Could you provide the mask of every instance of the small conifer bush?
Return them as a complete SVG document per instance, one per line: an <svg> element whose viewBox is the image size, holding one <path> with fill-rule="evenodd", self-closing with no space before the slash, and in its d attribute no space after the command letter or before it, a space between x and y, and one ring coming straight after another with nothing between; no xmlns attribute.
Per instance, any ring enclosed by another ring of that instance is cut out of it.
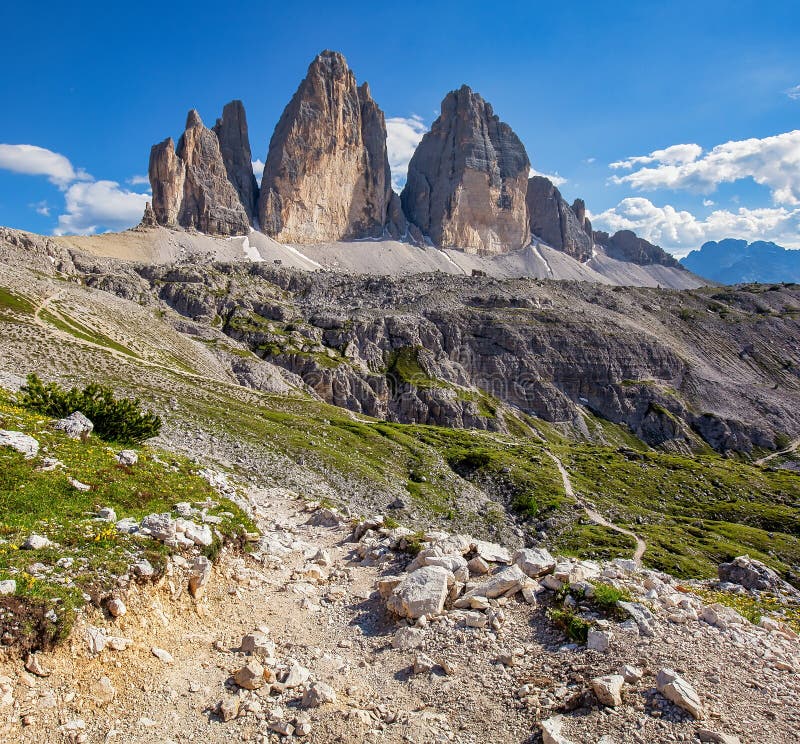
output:
<svg viewBox="0 0 800 744"><path fill-rule="evenodd" d="M123 444L139 443L158 434L162 423L160 417L148 411L143 411L139 399L115 398L111 388L92 383L81 390L74 388L68 390L53 382L44 384L35 374L30 374L17 397L17 403L24 408L55 418L63 418L78 410L91 420L94 425L94 433L102 439Z"/></svg>

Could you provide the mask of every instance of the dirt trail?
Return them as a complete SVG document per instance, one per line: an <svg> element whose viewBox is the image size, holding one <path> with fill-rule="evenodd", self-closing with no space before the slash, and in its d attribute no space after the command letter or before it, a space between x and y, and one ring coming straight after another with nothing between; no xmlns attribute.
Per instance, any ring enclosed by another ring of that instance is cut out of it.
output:
<svg viewBox="0 0 800 744"><path fill-rule="evenodd" d="M787 448L783 449L756 460L755 465L761 465L779 456L792 453L800 447L800 437L791 443Z"/></svg>
<svg viewBox="0 0 800 744"><path fill-rule="evenodd" d="M612 530L618 533L626 535L634 539L636 543L636 547L632 558L637 566L641 566L642 558L647 548L646 542L639 536L635 533L627 529L621 527L607 520L598 512L587 505L575 492L572 486L570 477L559 458L550 451L548 454L555 463L561 475L566 495L576 500L584 510L590 520L594 523Z"/></svg>

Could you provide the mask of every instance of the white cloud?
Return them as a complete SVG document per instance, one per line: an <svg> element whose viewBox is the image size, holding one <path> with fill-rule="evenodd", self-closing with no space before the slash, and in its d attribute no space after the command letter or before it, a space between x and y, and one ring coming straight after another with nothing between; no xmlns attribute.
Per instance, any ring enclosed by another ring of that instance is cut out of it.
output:
<svg viewBox="0 0 800 744"><path fill-rule="evenodd" d="M785 91L786 95L791 99L796 100L800 100L800 84L799 84L792 87Z"/></svg>
<svg viewBox="0 0 800 744"><path fill-rule="evenodd" d="M120 187L118 182L107 180L96 180L83 169L76 169L66 156L38 146L26 144L16 145L0 144L0 168L21 174L45 176L64 193L66 212L59 215L57 226L52 232L57 235L72 233L90 234L102 229L120 230L128 228L140 222L146 202L151 199L150 193L137 193ZM49 217L52 208L45 200L29 205L40 215ZM132 185L141 185L149 182L148 177L135 175L126 182Z"/></svg>
<svg viewBox="0 0 800 744"><path fill-rule="evenodd" d="M42 147L26 144L0 144L0 168L22 174L47 176L51 182L60 188L64 188L70 183L76 180L85 180L91 177L82 170L76 170L71 163L65 156Z"/></svg>
<svg viewBox="0 0 800 744"><path fill-rule="evenodd" d="M734 212L727 210L715 210L702 220L685 210L679 210L670 205L658 207L644 197L631 197L622 200L616 207L591 216L593 225L612 232L623 229L633 230L642 237L679 256L683 256L706 241L733 237L749 240L771 240L789 248L800 248L800 209L788 209L783 207L751 209L743 207Z"/></svg>
<svg viewBox="0 0 800 744"><path fill-rule="evenodd" d="M583 162L586 164L592 164L597 161L595 157L588 157L590 158L586 158Z"/></svg>
<svg viewBox="0 0 800 744"><path fill-rule="evenodd" d="M704 207L708 207L716 205L714 201L710 199L704 199L702 203Z"/></svg>
<svg viewBox="0 0 800 744"><path fill-rule="evenodd" d="M147 194L136 193L121 188L117 182L105 180L87 182L76 182L69 186L65 193L66 213L59 215L57 227L54 231L55 235L74 234L92 234L101 229L122 230L138 223L142 216L146 202L152 198Z"/></svg>
<svg viewBox="0 0 800 744"><path fill-rule="evenodd" d="M649 155L633 157L611 163L609 167L613 169L629 169L637 165L645 164L654 162L666 165L681 165L695 161L702 153L702 149L699 145L693 144L677 144L664 149L651 152Z"/></svg>
<svg viewBox="0 0 800 744"><path fill-rule="evenodd" d="M532 167L531 167L529 171L529 177L540 176L544 177L548 179L557 187L559 187L566 183L568 179L565 178L558 175L558 173L552 174L545 173L538 171Z"/></svg>
<svg viewBox="0 0 800 744"><path fill-rule="evenodd" d="M624 176L615 176L610 180L616 184L627 184L637 189L654 190L661 188L684 189L710 194L720 184L751 178L757 183L769 187L777 204L800 205L800 129L789 132L761 139L753 138L721 144L704 153L699 145L677 145L642 156L630 158L610 164L613 169L629 168L653 162L653 167L640 168Z"/></svg>
<svg viewBox="0 0 800 744"><path fill-rule="evenodd" d="M135 175L125 181L130 185L150 185L149 177L145 175Z"/></svg>
<svg viewBox="0 0 800 744"><path fill-rule="evenodd" d="M262 178L265 165L259 158L251 163L254 175L260 184Z"/></svg>
<svg viewBox="0 0 800 744"><path fill-rule="evenodd" d="M386 119L387 139L387 152L392 175L392 184L395 191L400 191L405 184L409 162L418 144L427 130L422 118L416 115L409 117L391 117Z"/></svg>
<svg viewBox="0 0 800 744"><path fill-rule="evenodd" d="M35 210L39 214L43 216L50 216L50 207L45 199L38 202L30 204L28 206Z"/></svg>

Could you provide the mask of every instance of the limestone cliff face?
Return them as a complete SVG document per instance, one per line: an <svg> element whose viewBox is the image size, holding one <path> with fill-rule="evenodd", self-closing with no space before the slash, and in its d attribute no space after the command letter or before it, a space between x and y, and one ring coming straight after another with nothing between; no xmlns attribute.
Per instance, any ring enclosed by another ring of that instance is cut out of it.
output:
<svg viewBox="0 0 800 744"><path fill-rule="evenodd" d="M236 188L229 178L217 134L204 126L198 113L192 109L187 116L186 128L175 149L170 137L151 149L149 175L153 193L152 207L158 223L163 226L192 228L213 235L240 235L249 232L250 220Z"/></svg>
<svg viewBox="0 0 800 744"><path fill-rule="evenodd" d="M152 208L158 224L168 227L179 227L178 218L183 197L185 177L185 164L176 155L174 142L171 137L151 147L148 172L153 195Z"/></svg>
<svg viewBox="0 0 800 744"><path fill-rule="evenodd" d="M228 179L237 191L240 201L246 212L251 225L257 215L258 185L252 169L252 158L246 117L243 104L237 99L225 105L222 116L216 123L213 130L217 137Z"/></svg>
<svg viewBox="0 0 800 744"><path fill-rule="evenodd" d="M593 242L591 233L586 229L585 205L582 200L577 200L572 207L564 200L559 190L550 180L543 176L535 176L529 179L526 200L532 235L540 239L552 247L563 252L580 261L586 261L591 257Z"/></svg>
<svg viewBox="0 0 800 744"><path fill-rule="evenodd" d="M525 200L530 163L522 143L513 131L494 114L491 106L466 85L458 90L450 92L442 103L440 115L422 139L410 162L406 185L401 195L403 208L409 221L420 228L439 247L461 248L469 252L503 253L523 247L530 239Z"/></svg>
<svg viewBox="0 0 800 744"><path fill-rule="evenodd" d="M367 85L357 86L355 77L341 54L324 50L310 65L306 76L283 113L271 139L262 181L258 212L261 228L269 235L283 242L308 243L381 236L387 224L392 197L391 182L386 146L386 131L383 113L373 100Z"/></svg>

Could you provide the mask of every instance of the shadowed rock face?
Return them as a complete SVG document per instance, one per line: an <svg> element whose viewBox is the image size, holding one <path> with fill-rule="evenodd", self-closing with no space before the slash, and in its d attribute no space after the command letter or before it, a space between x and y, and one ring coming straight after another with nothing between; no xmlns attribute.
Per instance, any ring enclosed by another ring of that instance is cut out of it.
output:
<svg viewBox="0 0 800 744"><path fill-rule="evenodd" d="M572 207L564 200L559 191L550 180L542 176L535 176L529 179L526 200L530 222L531 233L552 247L563 252L580 261L591 259L593 242L591 234L586 231L585 205L582 200L577 200Z"/></svg>
<svg viewBox="0 0 800 744"><path fill-rule="evenodd" d="M217 135L205 127L196 110L188 113L185 131L178 143L177 152L173 149L173 140L169 138L151 149L149 175L153 193L153 210L159 224L170 227L181 226L214 235L239 235L249 233L250 221L236 189L229 179Z"/></svg>
<svg viewBox="0 0 800 744"><path fill-rule="evenodd" d="M514 132L494 114L491 106L465 85L458 90L450 92L442 103L440 115L422 139L409 164L407 181L401 196L404 210L409 221L419 227L437 246L459 248L472 252L503 253L523 247L529 238L525 199L530 164L524 147Z"/></svg>
<svg viewBox="0 0 800 744"><path fill-rule="evenodd" d="M605 248L608 255L616 259L643 265L657 264L677 268L684 268L679 261L659 247L638 236L630 230L622 230L611 236L607 232L597 231L593 233L595 242Z"/></svg>
<svg viewBox="0 0 800 744"><path fill-rule="evenodd" d="M242 101L234 100L224 106L222 118L218 119L213 129L218 138L220 150L229 180L234 187L252 225L257 214L258 186L252 168L252 159L245 113Z"/></svg>
<svg viewBox="0 0 800 744"><path fill-rule="evenodd" d="M263 177L258 211L261 228L272 237L285 242L308 243L381 236L386 226L396 234L405 227L389 225L392 199L391 180L386 147L386 131L383 113L373 100L367 84L357 87L355 77L341 54L325 50L310 65L307 75L284 111L271 139Z"/></svg>

